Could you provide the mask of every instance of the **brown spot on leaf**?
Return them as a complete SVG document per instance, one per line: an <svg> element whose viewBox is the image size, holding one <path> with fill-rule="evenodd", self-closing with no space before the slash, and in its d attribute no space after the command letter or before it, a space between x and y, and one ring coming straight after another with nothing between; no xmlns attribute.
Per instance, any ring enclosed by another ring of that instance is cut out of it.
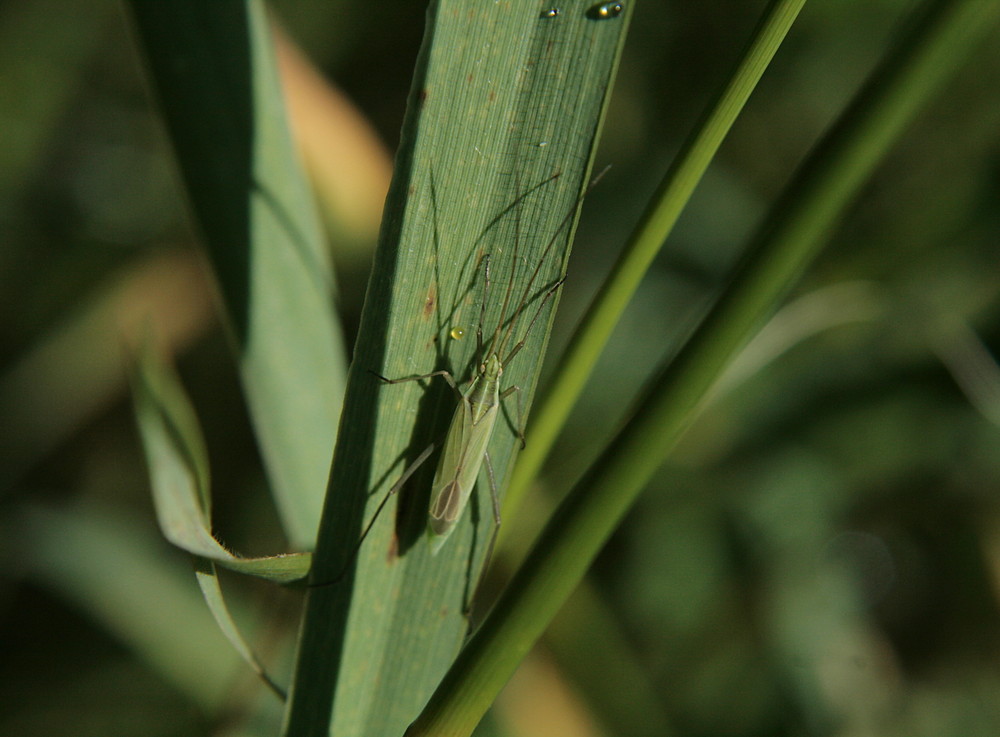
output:
<svg viewBox="0 0 1000 737"><path fill-rule="evenodd" d="M434 312L437 300L436 293L436 288L432 285L426 297L423 312L423 316L425 320L430 319Z"/></svg>

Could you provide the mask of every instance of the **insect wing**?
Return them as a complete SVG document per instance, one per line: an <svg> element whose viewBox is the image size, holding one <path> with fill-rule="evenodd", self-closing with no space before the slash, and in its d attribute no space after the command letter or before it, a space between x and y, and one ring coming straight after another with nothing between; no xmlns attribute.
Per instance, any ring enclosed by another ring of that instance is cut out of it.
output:
<svg viewBox="0 0 1000 737"><path fill-rule="evenodd" d="M454 528L456 522L460 517L475 485L495 424L498 408L495 404L481 414L475 423L471 403L464 397L456 410L442 453L432 487L432 493L429 512L428 531L433 539L433 553L437 551Z"/></svg>

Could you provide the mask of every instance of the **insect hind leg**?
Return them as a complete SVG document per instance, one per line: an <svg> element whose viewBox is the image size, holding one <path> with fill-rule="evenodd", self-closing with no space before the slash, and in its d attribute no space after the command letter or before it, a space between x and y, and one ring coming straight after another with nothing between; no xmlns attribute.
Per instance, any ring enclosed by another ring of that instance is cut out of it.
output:
<svg viewBox="0 0 1000 737"><path fill-rule="evenodd" d="M307 588L316 588L338 583L343 579L353 563L362 545L391 497L395 496L412 476L427 461L437 445L431 443L404 471L400 477L386 493L369 522L368 522L353 549L339 572L334 578L321 582L310 582Z"/></svg>
<svg viewBox="0 0 1000 737"><path fill-rule="evenodd" d="M484 461L486 466L491 496L492 511L495 524L487 548L481 569L471 596L467 596L463 604L463 614L468 615L471 611L477 595L487 574L502 520L500 508L500 503L493 466L488 451L484 455Z"/></svg>

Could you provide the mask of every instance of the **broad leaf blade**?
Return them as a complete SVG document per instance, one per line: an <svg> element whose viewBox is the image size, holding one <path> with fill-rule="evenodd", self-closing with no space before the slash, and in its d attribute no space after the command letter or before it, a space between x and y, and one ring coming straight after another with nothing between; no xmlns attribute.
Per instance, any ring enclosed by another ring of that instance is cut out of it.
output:
<svg viewBox="0 0 1000 737"><path fill-rule="evenodd" d="M469 508L438 556L431 557L424 533L434 459L414 475L396 503L391 502L354 558L355 541L387 490L414 458L443 437L457 400L444 383L381 385L369 372L398 377L446 369L462 380L473 371L474 334L483 298L481 258L490 254L493 286L486 300L484 330L491 331L500 319L503 299L512 272L514 303L527 288L537 309L541 293L563 272L575 206L584 187L599 124L628 16L596 20L587 16L591 3L562 4L557 16L545 15L537 4L521 1L470 6L460 2L442 2L433 7L414 83L402 145L365 308L317 554L317 564L301 640L287 734L399 734L415 716L457 652L469 626L462 609L472 593L492 527L487 487L482 476ZM503 386L520 385L522 406L527 410L537 377L553 304L551 299L515 360L505 367ZM498 484L502 489L513 455L517 410L510 402L489 446ZM469 338L458 342L449 337L453 327L463 327ZM538 262L543 265L537 280L530 275ZM517 242L520 260L511 258Z"/></svg>
<svg viewBox="0 0 1000 737"><path fill-rule="evenodd" d="M345 360L338 325L331 311L332 278L316 215L289 136L265 12L257 0L221 0L217 2L132 0L131 6L190 200L216 272L235 341L247 400L278 508L293 547L312 548L340 410Z"/></svg>

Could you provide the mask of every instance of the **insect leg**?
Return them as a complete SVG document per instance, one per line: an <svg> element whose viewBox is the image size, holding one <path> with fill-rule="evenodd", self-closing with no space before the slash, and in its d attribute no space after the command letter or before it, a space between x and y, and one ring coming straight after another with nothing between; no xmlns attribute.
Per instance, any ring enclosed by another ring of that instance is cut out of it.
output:
<svg viewBox="0 0 1000 737"><path fill-rule="evenodd" d="M500 503L493 466L488 452L485 452L484 457L490 487L493 516L495 522L481 570L471 597L469 597L463 606L463 613L467 615L471 610L477 594L488 571L501 523Z"/></svg>
<svg viewBox="0 0 1000 737"><path fill-rule="evenodd" d="M333 579L318 583L309 583L308 588L321 587L339 582L345 575L356 557L359 550L390 498L396 494L431 455L436 445L432 443L406 468L401 476L386 493L372 517L365 527L353 550L346 560L342 569Z"/></svg>
<svg viewBox="0 0 1000 737"><path fill-rule="evenodd" d="M526 338L537 320L541 314L542 310L547 302L558 290L566 280L566 276L563 276L548 289L542 299L536 311L522 337L503 361L503 365L507 365L511 360L524 346Z"/></svg>
<svg viewBox="0 0 1000 737"><path fill-rule="evenodd" d="M516 400L517 414L517 425L513 428L519 439L522 451L526 445L524 432L523 411L521 400L520 387L517 385L512 385L499 394L499 398L501 401L505 399L516 392L518 392ZM509 422L509 418L506 420Z"/></svg>
<svg viewBox="0 0 1000 737"><path fill-rule="evenodd" d="M369 373L371 373L384 383L389 384L395 384L413 381L418 381L435 377L441 376L457 394L461 397L462 395L451 373L446 370L441 370L422 375L390 379L369 369Z"/></svg>

